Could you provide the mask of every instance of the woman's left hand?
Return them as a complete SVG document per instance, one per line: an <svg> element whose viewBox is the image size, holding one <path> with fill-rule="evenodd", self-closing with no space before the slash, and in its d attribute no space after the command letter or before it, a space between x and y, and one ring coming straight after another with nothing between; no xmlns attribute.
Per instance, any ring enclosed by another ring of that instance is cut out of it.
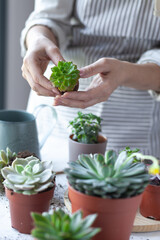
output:
<svg viewBox="0 0 160 240"><path fill-rule="evenodd" d="M116 59L102 58L94 63L85 67L81 69L80 70L80 77L83 78L87 78L96 75L86 91L77 91L67 92L64 94L60 96L56 96L54 100L54 104L55 106L60 105L78 108L82 108L83 109L96 104L102 102L106 101L114 90L118 87L125 77L124 74L126 74L125 63Z"/></svg>

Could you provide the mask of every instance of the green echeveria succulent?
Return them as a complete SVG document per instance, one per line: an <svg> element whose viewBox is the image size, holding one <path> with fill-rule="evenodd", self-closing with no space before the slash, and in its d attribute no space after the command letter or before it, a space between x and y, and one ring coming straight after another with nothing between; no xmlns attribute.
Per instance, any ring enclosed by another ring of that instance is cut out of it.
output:
<svg viewBox="0 0 160 240"><path fill-rule="evenodd" d="M118 156L115 151L111 150L106 152L105 156L100 154L88 155L79 155L78 161L69 163L70 168L67 168L65 171L70 185L75 189L85 194L105 198L126 198L130 197L135 196L143 192L149 181L149 175L147 171L144 163L138 161L138 156L145 157L145 156L139 153L135 153L129 154L127 150L123 150ZM137 159L137 162L134 160Z"/></svg>
<svg viewBox="0 0 160 240"><path fill-rule="evenodd" d="M91 113L85 114L79 111L77 115L78 115L74 120L69 122L69 124L72 130L73 136L73 140L77 140L78 142L90 144L97 143L98 141L98 135L101 130L101 118Z"/></svg>
<svg viewBox="0 0 160 240"><path fill-rule="evenodd" d="M12 152L7 146L6 151L6 152L3 150L0 151L0 182L2 182L3 178L1 174L1 169L2 169L10 164L12 160L13 161L14 160L17 154L14 152Z"/></svg>
<svg viewBox="0 0 160 240"><path fill-rule="evenodd" d="M29 156L31 157L23 158L17 158L13 161L11 166L3 168L1 171L3 177L4 177L5 181L3 182L4 186L16 192L28 195L35 194L36 194L49 188L54 186L54 178L55 176L52 170L52 162L46 161L41 161L37 158L33 156Z"/></svg>
<svg viewBox="0 0 160 240"><path fill-rule="evenodd" d="M78 70L76 65L71 62L59 61L57 66L54 66L52 69L51 67L52 73L50 77L50 80L52 83L54 87L59 88L57 89L61 92L73 91L78 84L78 79L80 78L79 74L79 70Z"/></svg>
<svg viewBox="0 0 160 240"><path fill-rule="evenodd" d="M70 216L61 210L56 210L53 214L45 213L42 214L34 213L31 214L34 221L35 226L35 230L34 228L31 233L34 238L41 240L89 240L101 230L98 228L92 228L90 227L94 221L96 217L96 214L90 215L88 216L84 219L82 219L82 213L79 211Z"/></svg>

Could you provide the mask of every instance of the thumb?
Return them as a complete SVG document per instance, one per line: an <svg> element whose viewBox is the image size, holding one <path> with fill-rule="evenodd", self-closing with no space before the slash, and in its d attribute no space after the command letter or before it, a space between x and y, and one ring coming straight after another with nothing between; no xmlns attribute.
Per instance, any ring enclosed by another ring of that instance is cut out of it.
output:
<svg viewBox="0 0 160 240"><path fill-rule="evenodd" d="M86 78L90 77L99 73L107 73L109 70L107 65L105 59L99 59L99 60L89 65L84 67L79 70L80 72L80 77L82 78Z"/></svg>

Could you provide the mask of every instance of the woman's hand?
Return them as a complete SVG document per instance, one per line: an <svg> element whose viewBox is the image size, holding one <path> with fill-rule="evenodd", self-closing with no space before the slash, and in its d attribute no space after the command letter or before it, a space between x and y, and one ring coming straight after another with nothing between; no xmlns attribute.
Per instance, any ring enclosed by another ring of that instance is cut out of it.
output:
<svg viewBox="0 0 160 240"><path fill-rule="evenodd" d="M84 91L72 92L68 92L61 96L56 96L53 103L55 106L60 105L79 108L86 108L95 104L106 101L115 89L119 86L124 86L133 88L141 90L152 90L160 92L160 68L157 64L153 63L138 64L122 61L116 59L106 58L102 58L94 63L85 67L80 70L80 77L85 78L96 75L88 88Z"/></svg>
<svg viewBox="0 0 160 240"><path fill-rule="evenodd" d="M64 60L57 45L56 40L52 33L47 27L41 26L36 26L32 28L28 31L26 43L28 49L25 57L24 58L22 68L22 73L23 77L27 80L32 89L39 95L48 96L55 96L60 94L58 90L54 88L50 81L43 75L48 65L49 61L52 61L56 66L59 61Z"/></svg>
<svg viewBox="0 0 160 240"><path fill-rule="evenodd" d="M94 63L81 69L80 70L80 76L83 78L87 78L91 76L96 75L90 85L86 90L87 91L68 92L61 96L57 96L54 100L54 104L55 106L60 105L79 108L86 108L95 104L106 101L114 90L119 86L125 77L125 67L124 62L115 59L103 58Z"/></svg>

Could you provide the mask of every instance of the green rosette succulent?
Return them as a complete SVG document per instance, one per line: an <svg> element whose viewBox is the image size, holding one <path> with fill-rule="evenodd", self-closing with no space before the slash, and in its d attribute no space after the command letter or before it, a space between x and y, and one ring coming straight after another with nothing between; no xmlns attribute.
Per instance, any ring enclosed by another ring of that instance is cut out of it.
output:
<svg viewBox="0 0 160 240"><path fill-rule="evenodd" d="M45 190L54 186L54 180L55 176L52 170L52 162L46 161L41 161L37 158L33 156L29 156L31 157L23 158L17 158L13 161L11 166L7 167L4 167L1 171L2 175L5 179L3 183L5 187L14 191L14 192L21 193L27 195L37 194L37 193Z"/></svg>
<svg viewBox="0 0 160 240"><path fill-rule="evenodd" d="M84 220L82 217L82 212L78 211L71 216L70 216L63 211L62 210L58 210L53 213L54 214L44 213L43 214L33 213L31 214L34 221L35 226L35 230L34 228L31 233L34 238L41 240L89 240L101 230L98 228L92 228L90 227L94 221L96 217L96 214L91 215L87 216Z"/></svg>
<svg viewBox="0 0 160 240"><path fill-rule="evenodd" d="M144 163L139 161L139 157L145 159L145 156L137 152L129 153L128 150L122 150L117 156L116 151L110 150L105 153L105 156L100 154L88 155L83 154L79 156L78 160L74 162L69 162L70 168L66 168L65 170L69 183L74 189L86 194L103 198L127 198L138 195L142 193L149 182L149 176L148 172Z"/></svg>
<svg viewBox="0 0 160 240"><path fill-rule="evenodd" d="M59 61L57 66L54 66L52 69L51 67L52 73L50 77L50 80L52 83L54 87L58 88L58 90L62 93L69 91L71 91L75 90L76 86L78 89L78 79L80 78L79 71L77 68L77 66L71 62Z"/></svg>
<svg viewBox="0 0 160 240"><path fill-rule="evenodd" d="M78 116L73 119L74 120L69 122L69 125L71 128L73 136L73 140L77 140L78 142L90 144L97 143L98 141L98 135L101 130L101 118L91 113L85 114L79 111L77 115Z"/></svg>
<svg viewBox="0 0 160 240"><path fill-rule="evenodd" d="M3 180L3 178L1 174L1 169L2 169L10 164L11 164L12 161L16 158L17 154L14 152L12 152L7 146L6 151L2 150L0 150L0 182L4 181Z"/></svg>

